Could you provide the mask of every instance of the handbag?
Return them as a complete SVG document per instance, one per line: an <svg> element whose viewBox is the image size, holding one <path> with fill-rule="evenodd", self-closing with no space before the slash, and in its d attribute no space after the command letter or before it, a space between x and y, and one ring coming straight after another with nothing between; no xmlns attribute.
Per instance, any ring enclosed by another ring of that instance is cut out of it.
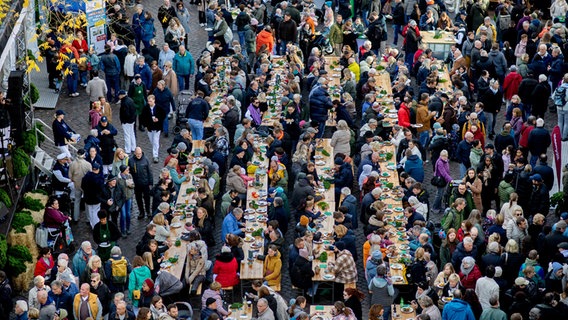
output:
<svg viewBox="0 0 568 320"><path fill-rule="evenodd" d="M446 186L447 182L443 177L435 175L437 174L437 170L435 170L434 175L431 180L431 184L439 188L442 188Z"/></svg>
<svg viewBox="0 0 568 320"><path fill-rule="evenodd" d="M41 225L36 228L35 234L36 244L40 247L45 249L48 245L48 229L42 225Z"/></svg>
<svg viewBox="0 0 568 320"><path fill-rule="evenodd" d="M132 290L132 296L134 300L139 300L141 297L141 290L139 289L136 289ZM135 284L137 282L136 278L136 273L134 273L135 280Z"/></svg>

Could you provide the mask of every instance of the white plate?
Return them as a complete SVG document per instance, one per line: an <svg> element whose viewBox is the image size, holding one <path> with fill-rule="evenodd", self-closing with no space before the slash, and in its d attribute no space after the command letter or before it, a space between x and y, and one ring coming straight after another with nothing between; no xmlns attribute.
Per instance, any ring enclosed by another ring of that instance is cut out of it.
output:
<svg viewBox="0 0 568 320"><path fill-rule="evenodd" d="M255 210L251 208L248 208L243 211L248 214L252 214L255 213ZM246 220L246 215L245 218Z"/></svg>
<svg viewBox="0 0 568 320"><path fill-rule="evenodd" d="M412 124L410 125L414 128L419 128L423 127L423 124Z"/></svg>
<svg viewBox="0 0 568 320"><path fill-rule="evenodd" d="M402 265L398 263L394 263L390 265L391 269L396 270L402 270Z"/></svg>
<svg viewBox="0 0 568 320"><path fill-rule="evenodd" d="M393 282L401 282L403 281L403 277L401 276L392 276L391 278Z"/></svg>
<svg viewBox="0 0 568 320"><path fill-rule="evenodd" d="M321 166L325 165L325 161L316 161L315 164L319 166Z"/></svg>
<svg viewBox="0 0 568 320"><path fill-rule="evenodd" d="M325 274L321 277L326 280L331 280L335 279L335 276L332 274Z"/></svg>
<svg viewBox="0 0 568 320"><path fill-rule="evenodd" d="M171 224L171 227L174 228L178 228L182 226L182 224L178 222Z"/></svg>
<svg viewBox="0 0 568 320"><path fill-rule="evenodd" d="M399 249L402 250L408 250L409 248L409 246L405 244L403 244L399 246Z"/></svg>
<svg viewBox="0 0 568 320"><path fill-rule="evenodd" d="M244 238L244 241L247 242L252 242L256 239L255 238L248 236Z"/></svg>
<svg viewBox="0 0 568 320"><path fill-rule="evenodd" d="M264 208L260 208L256 210L256 211L260 213L264 213L267 212L267 208L265 206ZM260 217L258 220L260 221Z"/></svg>
<svg viewBox="0 0 568 320"><path fill-rule="evenodd" d="M246 219L244 220L250 220L248 221L253 220L255 219L255 215L251 214L248 215L247 214L244 218Z"/></svg>
<svg viewBox="0 0 568 320"><path fill-rule="evenodd" d="M208 31L213 31L213 29L211 28L204 28L205 31L210 32Z"/></svg>
<svg viewBox="0 0 568 320"><path fill-rule="evenodd" d="M263 200L259 201L258 200L258 205L262 207L263 206L267 206L268 204L268 202L266 201L261 201Z"/></svg>

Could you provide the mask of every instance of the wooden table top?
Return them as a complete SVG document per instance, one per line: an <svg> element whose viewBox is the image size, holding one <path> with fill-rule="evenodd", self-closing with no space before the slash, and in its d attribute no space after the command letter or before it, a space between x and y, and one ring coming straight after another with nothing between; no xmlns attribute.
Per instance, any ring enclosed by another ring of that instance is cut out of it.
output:
<svg viewBox="0 0 568 320"><path fill-rule="evenodd" d="M312 261L312 268L315 272L317 266L321 270L313 276L312 279L313 281L332 282L335 280L333 279L325 279L324 275L328 274L329 266L330 263L335 263L335 255L334 251L327 250L328 246L333 244L333 240L323 240L322 243L314 243L313 246L314 253L317 252L318 254ZM325 252L323 251L327 252L327 262L322 262L319 260L317 258L321 252Z"/></svg>
<svg viewBox="0 0 568 320"><path fill-rule="evenodd" d="M253 307L251 303L250 306L243 306L242 308L238 309L229 309L232 313L231 315L224 319L243 319L241 320L253 319Z"/></svg>
<svg viewBox="0 0 568 320"><path fill-rule="evenodd" d="M440 31L442 35L442 37L438 39L434 39L434 35L435 36L437 31L421 31L420 34L422 37L422 42L428 44L428 43L437 44L455 44L456 42L454 36L452 32L444 31Z"/></svg>
<svg viewBox="0 0 568 320"><path fill-rule="evenodd" d="M324 226L318 229L322 232L334 233L333 232L334 221L332 215L335 209L336 204L335 193L335 188L333 183L330 184L328 189L325 189L323 182L320 181L321 188L316 190L316 195L325 197L322 200L317 202L315 210L320 211L324 214L326 218L319 222ZM331 145L331 139L318 139L316 146L315 157L316 170L320 179L327 177L333 179L333 174L331 170L334 168L334 158L333 160L334 149ZM322 206L328 207L326 209L322 209Z"/></svg>
<svg viewBox="0 0 568 320"><path fill-rule="evenodd" d="M333 318L332 313L333 308L334 310L334 305L311 305L310 308L310 315L313 316L321 316L327 319L331 319Z"/></svg>

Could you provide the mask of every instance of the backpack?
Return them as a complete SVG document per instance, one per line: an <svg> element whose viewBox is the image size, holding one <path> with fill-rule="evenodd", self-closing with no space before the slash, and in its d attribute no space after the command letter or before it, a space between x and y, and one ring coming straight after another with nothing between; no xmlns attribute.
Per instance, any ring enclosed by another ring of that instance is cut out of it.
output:
<svg viewBox="0 0 568 320"><path fill-rule="evenodd" d="M108 260L111 261L111 280L113 284L125 284L127 279L127 274L128 264L127 260L123 257L122 256L120 260L115 260L111 258Z"/></svg>
<svg viewBox="0 0 568 320"><path fill-rule="evenodd" d="M566 90L566 86L560 86L554 91L553 95L553 99L555 106L560 107L566 106L565 105L567 101L566 96L567 93Z"/></svg>

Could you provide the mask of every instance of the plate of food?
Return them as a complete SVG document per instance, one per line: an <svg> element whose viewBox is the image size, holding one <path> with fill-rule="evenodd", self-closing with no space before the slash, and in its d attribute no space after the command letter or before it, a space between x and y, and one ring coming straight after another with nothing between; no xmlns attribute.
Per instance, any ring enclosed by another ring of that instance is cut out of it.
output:
<svg viewBox="0 0 568 320"><path fill-rule="evenodd" d="M403 208L401 207L395 207L394 210L396 212L403 212Z"/></svg>
<svg viewBox="0 0 568 320"><path fill-rule="evenodd" d="M267 208L265 207L261 208L260 208L256 210L258 213L265 213L267 212ZM261 221L260 217L258 220Z"/></svg>
<svg viewBox="0 0 568 320"><path fill-rule="evenodd" d="M249 235L247 235L244 239L245 242L251 242L255 241L255 238Z"/></svg>
<svg viewBox="0 0 568 320"><path fill-rule="evenodd" d="M324 161L318 160L320 161L316 161L315 163L317 166L321 166L325 165L325 161Z"/></svg>
<svg viewBox="0 0 568 320"><path fill-rule="evenodd" d="M382 172L381 175L383 177L390 177L390 173L386 172Z"/></svg>
<svg viewBox="0 0 568 320"><path fill-rule="evenodd" d="M251 221L255 219L255 215L251 214L247 214L249 215L245 215L244 219L248 221Z"/></svg>
<svg viewBox="0 0 568 320"><path fill-rule="evenodd" d="M258 242L253 243L251 244L251 248L258 248L262 247L262 244Z"/></svg>
<svg viewBox="0 0 568 320"><path fill-rule="evenodd" d="M335 279L335 275L327 273L323 275L322 278L326 280L333 280Z"/></svg>
<svg viewBox="0 0 568 320"><path fill-rule="evenodd" d="M255 231L256 230L252 227L247 227L245 230L246 233L251 233Z"/></svg>
<svg viewBox="0 0 568 320"><path fill-rule="evenodd" d="M260 200L259 202L258 200L258 205L262 207L267 206L268 204L268 202L264 200Z"/></svg>
<svg viewBox="0 0 568 320"><path fill-rule="evenodd" d="M396 170L396 166L394 165L388 165L385 167L389 170Z"/></svg>
<svg viewBox="0 0 568 320"><path fill-rule="evenodd" d="M408 250L409 248L409 246L405 244L401 244L399 247L400 250Z"/></svg>
<svg viewBox="0 0 568 320"><path fill-rule="evenodd" d="M445 283L441 282L442 283L438 283L436 286L441 289L445 287Z"/></svg>
<svg viewBox="0 0 568 320"><path fill-rule="evenodd" d="M161 263L160 266L162 268L168 268L172 266L172 262L171 264L169 261L165 261Z"/></svg>
<svg viewBox="0 0 568 320"><path fill-rule="evenodd" d="M314 158L316 160L320 160L324 159L324 157L320 155L315 155Z"/></svg>
<svg viewBox="0 0 568 320"><path fill-rule="evenodd" d="M392 276L391 278L393 282L403 282L403 277L401 276Z"/></svg>
<svg viewBox="0 0 568 320"><path fill-rule="evenodd" d="M454 299L451 297L444 297L443 296L442 301L446 302L450 302Z"/></svg>
<svg viewBox="0 0 568 320"><path fill-rule="evenodd" d="M411 307L412 306L406 305L402 307L401 310L402 313L411 313L415 310Z"/></svg>
<svg viewBox="0 0 568 320"><path fill-rule="evenodd" d="M411 127L415 128L419 128L423 127L423 124L417 123L419 124L411 124Z"/></svg>
<svg viewBox="0 0 568 320"><path fill-rule="evenodd" d="M173 223L169 226L172 228L178 228L182 226L183 225L179 222L175 222L177 223Z"/></svg>
<svg viewBox="0 0 568 320"><path fill-rule="evenodd" d="M251 208L248 208L243 211L247 214L254 214L255 212L255 210ZM245 218L246 220L246 215Z"/></svg>
<svg viewBox="0 0 568 320"><path fill-rule="evenodd" d="M402 265L398 263L394 263L390 265L391 269L396 270L402 270Z"/></svg>

